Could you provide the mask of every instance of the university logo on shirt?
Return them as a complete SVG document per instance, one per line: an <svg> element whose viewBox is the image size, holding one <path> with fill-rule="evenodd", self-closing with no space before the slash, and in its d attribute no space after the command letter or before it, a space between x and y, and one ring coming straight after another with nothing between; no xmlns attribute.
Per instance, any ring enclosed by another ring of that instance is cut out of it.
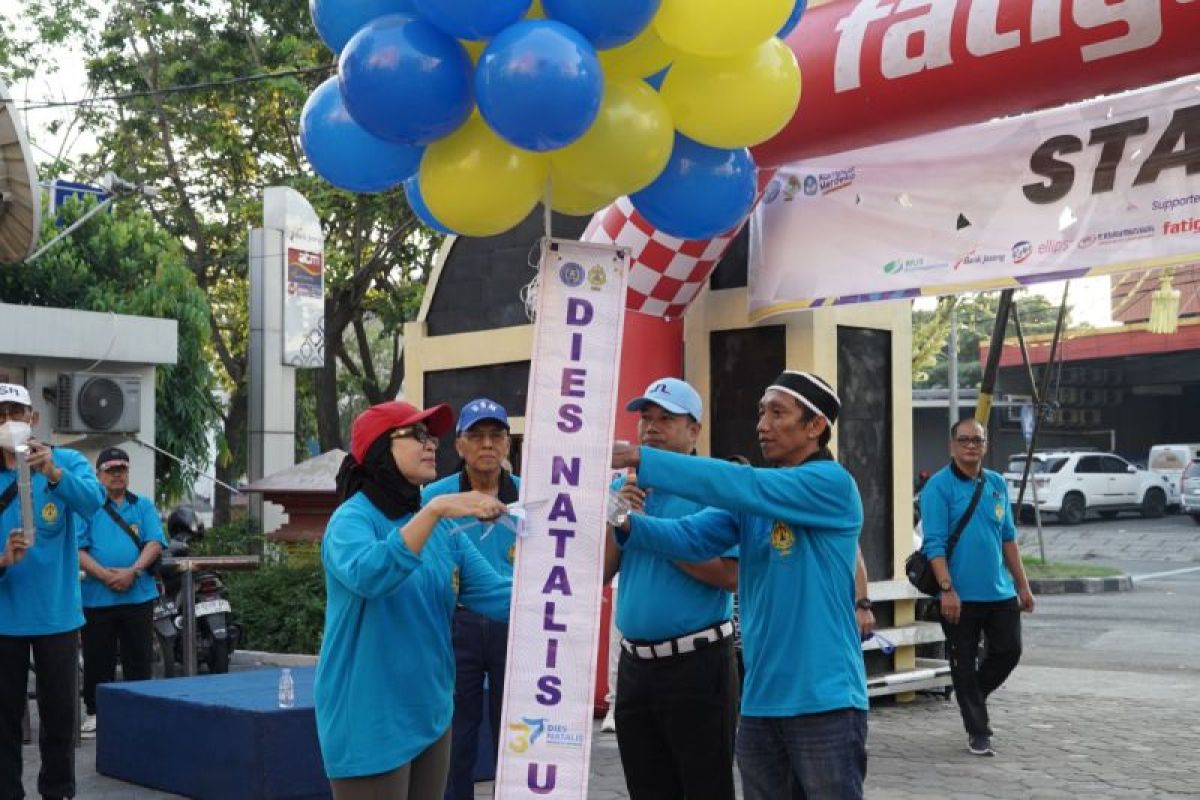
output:
<svg viewBox="0 0 1200 800"><path fill-rule="evenodd" d="M455 567L452 571L451 580L452 589L456 597L459 593L460 587L459 567Z"/></svg>
<svg viewBox="0 0 1200 800"><path fill-rule="evenodd" d="M41 515L44 522L48 524L54 524L57 520L59 515L59 511L56 505L52 503L46 503L41 512Z"/></svg>
<svg viewBox="0 0 1200 800"><path fill-rule="evenodd" d="M1004 516L1004 507L1001 503L997 503L994 508L994 512L997 522L1003 520Z"/></svg>
<svg viewBox="0 0 1200 800"><path fill-rule="evenodd" d="M795 541L795 537L790 527L785 523L777 520L771 531L771 544L779 553L781 557L790 557Z"/></svg>
<svg viewBox="0 0 1200 800"><path fill-rule="evenodd" d="M510 564L515 562L515 543L508 548L507 555L507 559Z"/></svg>

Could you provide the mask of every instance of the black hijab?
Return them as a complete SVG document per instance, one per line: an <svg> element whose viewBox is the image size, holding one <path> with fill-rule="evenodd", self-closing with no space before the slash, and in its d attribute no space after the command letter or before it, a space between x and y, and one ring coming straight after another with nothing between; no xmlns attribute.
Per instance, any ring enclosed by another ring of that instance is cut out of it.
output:
<svg viewBox="0 0 1200 800"><path fill-rule="evenodd" d="M420 488L405 478L396 465L391 452L391 430L376 439L368 449L363 464L358 464L352 455L347 455L341 465L336 480L339 503L344 502L360 491L388 518L394 520L419 510L421 503Z"/></svg>

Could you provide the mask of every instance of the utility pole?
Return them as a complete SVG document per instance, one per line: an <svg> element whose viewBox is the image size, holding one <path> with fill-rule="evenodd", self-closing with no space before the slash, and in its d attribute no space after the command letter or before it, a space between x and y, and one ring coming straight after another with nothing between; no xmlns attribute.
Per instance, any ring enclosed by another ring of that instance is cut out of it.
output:
<svg viewBox="0 0 1200 800"><path fill-rule="evenodd" d="M948 406L949 424L954 425L959 419L958 365L957 298L951 298L951 305L949 315L949 330L947 362L948 366L947 376L949 391Z"/></svg>

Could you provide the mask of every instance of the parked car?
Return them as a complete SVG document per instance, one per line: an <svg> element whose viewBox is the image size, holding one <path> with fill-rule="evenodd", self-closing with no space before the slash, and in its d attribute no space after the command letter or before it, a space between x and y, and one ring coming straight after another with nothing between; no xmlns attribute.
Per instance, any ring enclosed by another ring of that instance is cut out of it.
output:
<svg viewBox="0 0 1200 800"><path fill-rule="evenodd" d="M1200 444L1192 443L1188 444L1166 444L1154 445L1150 450L1148 462L1148 470L1167 476L1170 482L1170 490L1168 496L1168 505L1173 508L1181 505L1180 484L1184 471L1193 460L1200 459Z"/></svg>
<svg viewBox="0 0 1200 800"><path fill-rule="evenodd" d="M1191 461L1181 476L1181 506L1184 513L1190 514L1195 522L1200 526L1200 458Z"/></svg>
<svg viewBox="0 0 1200 800"><path fill-rule="evenodd" d="M1095 510L1102 518L1111 519L1122 511L1135 511L1147 518L1163 517L1170 496L1168 479L1159 474L1139 469L1124 459L1111 453L1063 450L1034 452L1030 480L1036 484L1037 506L1042 513L1054 514L1062 524L1079 524L1090 510ZM1009 488L1010 502L1017 503L1026 456L1022 453L1010 456L1005 474ZM1034 507L1033 486L1027 486L1018 514L1026 519Z"/></svg>

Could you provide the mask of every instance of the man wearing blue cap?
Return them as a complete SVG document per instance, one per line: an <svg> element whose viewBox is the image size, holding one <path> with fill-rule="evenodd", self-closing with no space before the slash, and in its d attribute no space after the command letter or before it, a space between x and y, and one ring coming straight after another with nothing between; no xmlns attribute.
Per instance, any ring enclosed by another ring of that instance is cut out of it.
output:
<svg viewBox="0 0 1200 800"><path fill-rule="evenodd" d="M455 613L453 632L456 669L450 769L445 800L471 800L474 796L474 768L478 751L478 735L483 716L483 693L485 680L489 688L488 703L493 742L502 742L501 719L509 623L495 621L460 606ZM518 501L519 480L504 467L510 451L509 421L506 408L487 398L477 398L462 406L456 428L455 447L461 459L460 470L425 487L422 493L423 504L440 495L474 490L493 495L506 504ZM456 521L497 573L512 580L515 551L515 532L511 527L500 524L486 524L472 518Z"/></svg>
<svg viewBox="0 0 1200 800"><path fill-rule="evenodd" d="M631 800L655 800L674 798L729 800L734 799L733 768L739 689L732 625L732 593L737 587L737 546L700 563L687 563L638 549L620 552L611 538L606 560L606 579L619 569L621 577L617 600L617 626L623 636L617 678L615 722L619 749ZM644 447L685 455L694 453L703 415L702 399L692 386L673 377L653 381L643 394L625 407L639 414L638 437ZM705 510L704 504L662 491L643 492L632 475L621 486L622 495L647 516L674 519Z"/></svg>

